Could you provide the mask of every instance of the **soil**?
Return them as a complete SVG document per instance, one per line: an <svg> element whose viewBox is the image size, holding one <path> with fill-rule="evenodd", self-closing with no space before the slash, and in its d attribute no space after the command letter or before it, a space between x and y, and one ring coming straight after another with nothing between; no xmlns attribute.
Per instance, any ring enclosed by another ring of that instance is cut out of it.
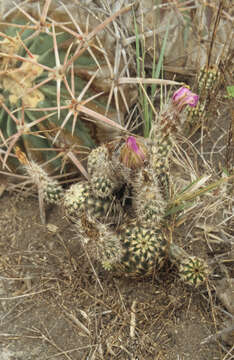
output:
<svg viewBox="0 0 234 360"><path fill-rule="evenodd" d="M1 268L0 309L0 360L62 359L128 359L207 360L224 359L224 347L219 341L203 343L206 338L218 330L222 319L214 308L206 288L194 289L180 282L176 270L168 263L155 278L136 280L124 278L117 278L102 269L98 263L91 263L73 228L56 206L47 208L47 225L42 225L39 212L38 200L32 197L24 198L20 195L4 193L0 199L0 243L1 253L0 264Z"/></svg>

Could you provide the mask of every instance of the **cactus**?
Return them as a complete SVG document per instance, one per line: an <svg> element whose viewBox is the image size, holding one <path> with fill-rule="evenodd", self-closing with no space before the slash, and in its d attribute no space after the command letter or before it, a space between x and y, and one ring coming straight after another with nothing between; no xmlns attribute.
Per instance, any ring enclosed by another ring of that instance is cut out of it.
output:
<svg viewBox="0 0 234 360"><path fill-rule="evenodd" d="M202 284L206 280L207 280L209 273L209 269L205 261L204 260L194 256L188 256L188 257L184 259L180 262L179 269L179 273L182 281L183 281L193 286L197 287Z"/></svg>
<svg viewBox="0 0 234 360"><path fill-rule="evenodd" d="M38 193L42 195L42 200L49 204L59 204L63 197L64 193L62 186L55 180L48 176L47 172L39 165L33 161L29 161L24 153L20 150L19 146L15 148L16 155L18 159L23 166L25 170L28 174L32 182L36 185L38 189Z"/></svg>
<svg viewBox="0 0 234 360"><path fill-rule="evenodd" d="M99 258L104 268L117 274L136 278L150 276L159 271L167 259L168 259L177 266L180 277L183 282L191 286L198 287L206 281L210 272L207 263L199 257L191 256L181 248L173 243L169 243L159 227L145 226L139 222L127 222L122 224L117 232L112 231L107 225L97 225L99 233L96 239L96 246L99 252Z"/></svg>
<svg viewBox="0 0 234 360"><path fill-rule="evenodd" d="M210 95L211 92L214 92L215 89L218 84L218 81L220 77L220 73L219 68L215 65L208 66L204 65L201 69L198 75L198 90L200 94L200 98L204 96L204 97Z"/></svg>
<svg viewBox="0 0 234 360"><path fill-rule="evenodd" d="M186 108L187 114L187 120L184 127L185 134L190 135L194 132L201 126L201 122L203 117L205 113L205 109L208 107L210 99L215 93L218 87L220 78L220 71L217 65L212 65L210 66L206 65L201 68L198 74L195 88L197 93L199 94L199 103L193 108Z"/></svg>
<svg viewBox="0 0 234 360"><path fill-rule="evenodd" d="M98 231L96 245L98 256L104 269L110 271L120 262L123 256L124 250L120 239L117 232L112 230L107 224L96 223L96 227ZM91 246L93 247L93 243Z"/></svg>
<svg viewBox="0 0 234 360"><path fill-rule="evenodd" d="M64 198L64 207L68 215L74 215L77 213L79 214L85 211L85 208L86 200L89 196L90 188L87 182L78 182L80 183L73 184L66 192L66 194Z"/></svg>
<svg viewBox="0 0 234 360"><path fill-rule="evenodd" d="M90 185L86 182L83 181L78 183L74 184L65 192L64 201L64 207L67 214L78 220L83 217L86 217L88 222L91 223L99 222L116 223L121 216L121 208L118 202L114 197L102 198L95 196Z"/></svg>
<svg viewBox="0 0 234 360"><path fill-rule="evenodd" d="M162 230L164 216L168 201L162 196L165 189L158 181L161 172L165 165L177 131L181 124L181 112L185 105L195 106L199 97L184 87L176 90L169 108L162 114L156 138L157 150L152 156L152 142L132 136L123 137L111 143L101 145L90 152L87 163L88 179L72 185L60 197L67 216L75 222L85 244L90 243L91 251L101 262L105 269L133 277L148 276L159 270L168 257L178 268L182 280L196 287L206 280L208 273L208 267L204 260L188 255L185 251L174 244L169 243ZM131 195L128 203L123 202L123 195L126 191ZM48 188L47 194L51 192L50 181L44 181ZM29 165L26 169L32 179ZM156 135L156 124L152 129ZM155 166L160 163L162 164L162 168ZM34 178L34 183L39 179ZM50 200L48 195L45 200Z"/></svg>
<svg viewBox="0 0 234 360"><path fill-rule="evenodd" d="M162 230L163 214L166 206L154 177L149 175L147 167L143 167L133 171L131 178L126 177L124 187L130 189L133 198L128 206L121 202L121 191L106 197L98 197L93 190L89 179L72 185L66 190L58 191L59 204L62 204L68 217L75 223L85 245L89 243L90 251L94 257L100 261L104 269L126 276L135 277L149 276L160 270L167 258L176 265L181 278L184 282L197 287L205 281L210 273L205 260L187 254L184 250L173 243L169 243ZM32 168L35 162L29 162L25 168L34 182L40 181L43 186L46 201L50 202L54 195L49 195L53 184L56 191L61 188L46 176L38 165L37 177L33 177ZM93 154L102 157L104 152L97 149ZM138 184L134 187L134 181L139 175ZM21 163L25 162L21 151L20 155ZM91 163L92 155L89 160L89 168ZM111 152L107 156L111 160ZM93 173L89 173L90 179ZM138 198L138 190L140 198ZM114 170L115 159L113 166Z"/></svg>
<svg viewBox="0 0 234 360"><path fill-rule="evenodd" d="M88 157L88 165L87 163L88 172L90 175L90 183L94 194L99 197L105 198L109 196L116 190L121 187L121 183L119 182L119 178L115 172L111 160L110 162L110 157L109 152L106 146L102 145L91 151Z"/></svg>
<svg viewBox="0 0 234 360"><path fill-rule="evenodd" d="M195 256L190 256L185 250L178 246L173 243L171 243L169 247L168 255L170 260L178 267L179 273L181 280L189 285L196 287L200 286L202 284L207 280L210 273L210 270L205 260Z"/></svg>
<svg viewBox="0 0 234 360"><path fill-rule="evenodd" d="M113 269L122 273L126 276L130 276L135 277L143 276L152 275L155 269L159 270L163 264L166 258L166 254L167 242L160 229L153 229L145 227L140 224L137 223L133 224L127 224L127 226L122 226L120 233L120 238L123 249L123 255L120 262L115 265Z"/></svg>
<svg viewBox="0 0 234 360"><path fill-rule="evenodd" d="M14 145L17 142L21 146L26 149L30 147L41 149L45 148L52 149L53 145L48 139L51 128L58 128L63 124L61 119L65 119L68 114L68 109L63 109L71 98L63 82L59 89L60 80L59 76L65 76L65 74L59 74L60 65L56 64L56 56L59 56L59 62L64 62L66 55L66 49L62 48L67 41L71 42L69 34L64 33L56 35L58 29L53 26L51 33L41 33L33 39L32 36L34 31L27 29L26 21L14 25L20 25L21 31L19 32L17 27L9 26L2 35L3 39L1 43L1 99L2 107L0 117L0 126L5 140L12 139L10 143ZM81 122L77 122L74 135L80 139L83 137L81 144L85 146L95 146L87 128ZM55 156L56 152L44 151L43 153L46 161ZM80 79L76 78L75 83L76 88L80 87ZM80 59L74 62L74 66L78 66L79 62L84 59ZM71 132L71 125L67 124L66 129ZM24 108L24 118L22 118L22 105ZM42 129L44 136L39 136ZM59 49L59 55L56 53L55 49ZM64 71L61 65L61 72ZM14 43L14 49L11 48ZM54 108L56 111L50 110ZM20 128L24 128L22 132Z"/></svg>
<svg viewBox="0 0 234 360"><path fill-rule="evenodd" d="M107 166L105 165L109 163L109 153L108 148L104 145L102 145L91 151L88 157L87 167L88 173L92 175L94 173L100 169L100 167Z"/></svg>
<svg viewBox="0 0 234 360"><path fill-rule="evenodd" d="M186 105L189 105L189 108L196 108L199 98L197 94L193 93L186 87L180 87L174 94L168 106L160 115L158 120L153 123L151 133L152 143L151 147L150 166L157 177L163 194L165 199L168 199L169 195L169 168L168 159L176 137L177 133L182 133L184 123L185 119L183 111Z"/></svg>
<svg viewBox="0 0 234 360"><path fill-rule="evenodd" d="M103 123L102 132L102 138L110 138L112 132L110 126L115 127L115 133L122 129L121 125L116 123L117 113L112 103L100 88L92 85L99 71L99 80L107 77L107 61L103 55L103 50L95 45L96 56L91 48L93 38L122 11L115 14L102 26L98 26L93 29L87 41L83 33L74 32L71 27L65 25L60 21L54 20L47 15L51 0L45 3L41 16L37 22L28 12L16 5L19 11L1 26L0 39L0 129L1 134L0 145L5 156L3 163L4 167L9 157L16 168L19 164L10 151L17 145L26 152L29 158L41 162L47 162L56 169L61 168L61 157L58 156L59 152L64 153L69 149L94 148L99 141L95 124L85 121L82 117L82 113L89 117ZM68 20L74 24L74 19L65 6ZM106 94L109 89L105 89Z"/></svg>
<svg viewBox="0 0 234 360"><path fill-rule="evenodd" d="M164 216L166 207L166 202L163 197L157 178L152 170L148 165L138 171L132 183L133 190L132 191L132 206L135 212L137 219L143 224L147 226L153 224L158 226L161 222Z"/></svg>
<svg viewBox="0 0 234 360"><path fill-rule="evenodd" d="M173 243L169 243L162 230L163 218L165 213L167 202L164 200L157 182L157 176L151 166L150 160L146 161L150 146L142 139L136 140L144 150L139 156L131 154L131 150L138 152L140 148L136 146L135 138L131 136L131 142L128 136L124 145L111 147L111 144L103 145L92 151L88 159L88 169L90 180L83 183L81 188L90 189L85 196L92 199L88 204L82 194L80 202L83 207L78 209L89 213L88 206L97 208L93 199L108 202L113 193L99 199L92 186L92 177L97 175L97 169L104 169L104 161L112 170L111 177L122 169L121 175L123 179L120 185L131 192L131 202L127 206L122 202L118 204L118 209L122 214L118 221L116 217L112 223L103 220L103 216L95 217L95 232L90 232L91 248L90 252L101 262L104 269L111 271L116 274L133 277L149 276L158 271L168 259L176 265L181 278L184 282L197 287L207 279L209 272L206 262L199 258L187 254L184 250ZM116 193L116 198L112 198L115 203L122 196L114 187L112 191ZM85 224L81 222L80 227L88 234ZM80 185L74 184L67 192L65 199L72 189ZM103 177L102 171L99 178L101 183ZM94 193L90 198L90 192ZM130 171L125 173L126 168ZM130 164L129 159L131 159L131 169Z"/></svg>

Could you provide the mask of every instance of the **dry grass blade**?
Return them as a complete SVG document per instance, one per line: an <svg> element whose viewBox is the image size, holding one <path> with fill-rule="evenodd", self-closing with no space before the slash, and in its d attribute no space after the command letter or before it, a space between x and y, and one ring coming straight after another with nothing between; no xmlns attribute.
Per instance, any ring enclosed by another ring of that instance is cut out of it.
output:
<svg viewBox="0 0 234 360"><path fill-rule="evenodd" d="M182 83L175 81L162 79L146 78L141 78L137 77L133 78L124 77L120 77L118 81L119 81L119 84L128 84L126 83L133 84L148 84L167 85L182 85Z"/></svg>
<svg viewBox="0 0 234 360"><path fill-rule="evenodd" d="M79 328L83 331L89 336L91 335L91 334L87 327L73 315L73 314L66 311L64 311L64 312L68 318L74 322L78 327Z"/></svg>
<svg viewBox="0 0 234 360"><path fill-rule="evenodd" d="M105 116L94 111L93 110L86 107L82 105L79 105L78 107L79 111L84 113L95 119L105 123L106 124L118 129L123 130L121 131L126 131L126 129L119 124L110 119Z"/></svg>

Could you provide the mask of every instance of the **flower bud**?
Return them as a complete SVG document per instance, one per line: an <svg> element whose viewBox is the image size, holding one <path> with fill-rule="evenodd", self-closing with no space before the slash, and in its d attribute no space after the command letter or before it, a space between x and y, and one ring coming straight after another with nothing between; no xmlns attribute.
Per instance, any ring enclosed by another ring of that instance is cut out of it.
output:
<svg viewBox="0 0 234 360"><path fill-rule="evenodd" d="M147 149L145 145L140 141L133 136L129 136L126 140L126 142L123 146L121 150L120 157L120 161L127 167L132 169L136 169L142 167L147 156Z"/></svg>

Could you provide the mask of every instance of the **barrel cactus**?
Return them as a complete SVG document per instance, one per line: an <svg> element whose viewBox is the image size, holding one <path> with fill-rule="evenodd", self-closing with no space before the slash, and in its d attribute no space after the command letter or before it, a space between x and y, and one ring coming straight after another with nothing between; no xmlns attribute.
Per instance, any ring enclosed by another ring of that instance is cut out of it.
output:
<svg viewBox="0 0 234 360"><path fill-rule="evenodd" d="M35 37L33 30L27 29L27 25L26 21L18 21L18 23L10 25L4 29L4 34L2 34L1 49L1 131L8 144L8 152L16 143L25 149L32 148L43 149L47 149L47 151L43 151L44 161L47 161L56 155L56 151L48 151L53 149L53 142L47 140L56 134L62 123L62 119L66 119L69 112L68 102L72 100L68 90L65 85L61 80L65 77L65 68L59 63L64 64L68 49L64 48L64 45L67 41L72 42L68 33L57 34L58 30L54 25L48 32L42 32ZM85 142L81 145L91 146L93 142L88 131L81 122L77 122L74 135L80 138L83 132ZM64 127L64 131L71 131L71 127L69 123ZM76 79L75 84L77 89L80 82ZM43 136L39 134L43 131Z"/></svg>
<svg viewBox="0 0 234 360"><path fill-rule="evenodd" d="M193 286L197 287L205 281L207 280L209 274L209 270L208 266L204 260L194 256L189 256L180 261L179 269L179 273L183 281Z"/></svg>
<svg viewBox="0 0 234 360"><path fill-rule="evenodd" d="M108 76L111 77L107 64L109 59L104 56L101 46L97 45L96 36L105 26L100 24L93 28L88 35L82 32L68 8L64 6L63 16L67 21L61 18L61 14L53 16L47 15L52 1L47 0L45 3L38 20L31 10L15 4L16 10L1 24L0 35L0 127L1 136L0 146L4 155L3 167L7 164L8 158L17 167L18 163L13 151L16 145L28 154L29 158L44 163L48 162L51 167L58 169L62 167L61 159L66 154L70 155L69 150L78 153L94 147L100 142L96 122L102 123L100 138L110 137L112 125L117 132L123 127L117 122L117 112L107 94L109 90ZM106 24L110 23L117 14L106 20ZM84 120L84 116L95 121L92 122ZM105 78L105 89L97 84L103 84ZM118 111L118 122L121 116Z"/></svg>
<svg viewBox="0 0 234 360"><path fill-rule="evenodd" d="M208 278L210 271L206 261L196 256L191 256L183 249L173 243L169 243L161 228L153 226L146 226L136 221L129 223L122 224L121 228L110 236L110 231L105 233L99 238L98 245L100 248L100 242L102 248L100 260L104 268L116 274L131 277L138 278L157 274L167 260L171 262L177 267L180 278L183 282L191 286L197 287L204 283ZM112 246L112 251L115 250L115 255L108 259L104 255L110 247L110 239L114 239L115 246Z"/></svg>

